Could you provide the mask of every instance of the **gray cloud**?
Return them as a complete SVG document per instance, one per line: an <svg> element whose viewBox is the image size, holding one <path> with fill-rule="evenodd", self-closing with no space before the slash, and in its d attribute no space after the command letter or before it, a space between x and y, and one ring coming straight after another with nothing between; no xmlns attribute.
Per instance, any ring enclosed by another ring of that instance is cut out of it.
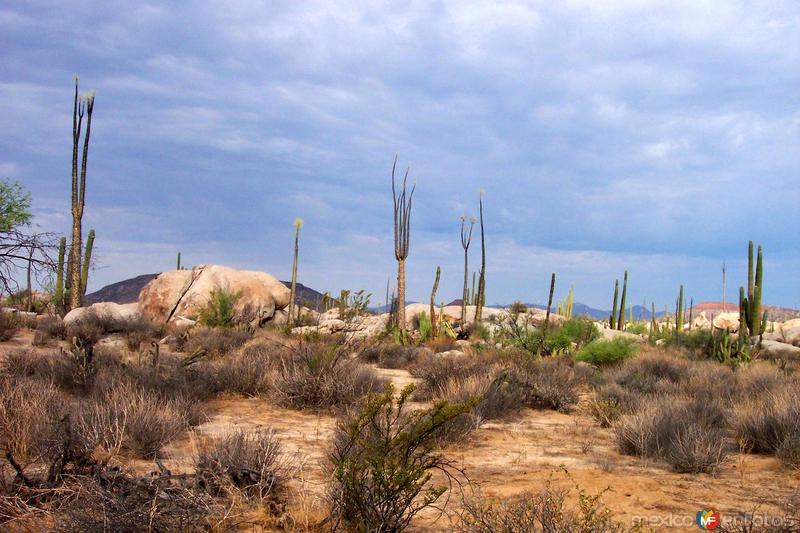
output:
<svg viewBox="0 0 800 533"><path fill-rule="evenodd" d="M423 299L436 263L446 270L442 289L458 295L458 215L477 212L477 191L486 189L491 301L540 298L550 270L567 286L574 283L582 301L605 306L607 288L623 269L659 274L639 277L641 298L670 301L679 282L695 287L696 298L717 298L718 263L739 261L750 238L766 245L770 302L795 306L800 298L797 206L800 201L800 106L796 97L800 82L800 10L794 2L771 2L756 9L748 2L692 1L664 3L628 0L616 2L335 2L201 2L162 4L72 2L61 4L30 2L0 11L0 39L6 67L0 81L0 111L11 126L0 139L0 168L32 190L41 227L65 232L69 168L70 75L79 71L83 86L99 89L90 159L87 222L98 229L98 253L104 263L93 279L94 286L148 270L168 269L178 248L198 262L219 261L288 275L292 218L304 217L302 280L323 290L362 286L380 295L392 266L387 170L398 151L418 183L409 269L411 297Z"/></svg>

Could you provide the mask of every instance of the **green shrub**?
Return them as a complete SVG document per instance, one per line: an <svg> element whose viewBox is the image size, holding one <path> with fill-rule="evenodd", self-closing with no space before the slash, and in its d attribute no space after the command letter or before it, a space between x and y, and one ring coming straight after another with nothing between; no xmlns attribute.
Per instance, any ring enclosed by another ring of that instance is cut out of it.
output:
<svg viewBox="0 0 800 533"><path fill-rule="evenodd" d="M208 300L204 308L200 310L199 321L202 325L213 327L228 327L233 325L233 309L236 303L242 295L242 290L234 292L221 287L216 287L211 292Z"/></svg>
<svg viewBox="0 0 800 533"><path fill-rule="evenodd" d="M420 342L426 342L431 338L432 334L432 324L431 320L423 310L418 317L419 324Z"/></svg>
<svg viewBox="0 0 800 533"><path fill-rule="evenodd" d="M649 330L647 324L644 322L636 322L632 323L628 323L625 328L625 331L632 334L642 335L647 334Z"/></svg>
<svg viewBox="0 0 800 533"><path fill-rule="evenodd" d="M634 340L620 336L611 340L594 340L582 348L576 355L576 360L593 364L605 364L618 362L629 358L633 356L638 352L639 348Z"/></svg>
<svg viewBox="0 0 800 533"><path fill-rule="evenodd" d="M712 335L710 330L701 329L697 329L689 332L677 332L667 338L667 346L684 348L696 355L701 355L705 357L712 357L709 348L711 344Z"/></svg>
<svg viewBox="0 0 800 533"><path fill-rule="evenodd" d="M545 340L544 344L550 353L563 352L571 352L573 343L579 348L600 337L600 333L595 326L592 320L586 317L577 317L566 322L557 332L549 334Z"/></svg>
<svg viewBox="0 0 800 533"><path fill-rule="evenodd" d="M406 386L396 399L393 386L387 385L385 393L369 395L361 410L350 414L339 422L330 459L332 466L333 485L330 496L333 507L332 514L345 530L364 531L401 531L407 528L414 516L422 510L435 504L458 474L448 459L436 451L436 437L446 424L471 408L471 404L451 404L447 402L436 402L431 408L406 412L405 406L414 389L413 385ZM435 470L438 478L432 479Z"/></svg>

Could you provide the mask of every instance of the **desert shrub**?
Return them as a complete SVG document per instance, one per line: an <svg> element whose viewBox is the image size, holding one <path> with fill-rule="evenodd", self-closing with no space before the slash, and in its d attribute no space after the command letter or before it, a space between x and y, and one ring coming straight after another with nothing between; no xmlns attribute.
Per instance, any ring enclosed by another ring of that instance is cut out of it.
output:
<svg viewBox="0 0 800 533"><path fill-rule="evenodd" d="M644 322L635 322L631 323L627 323L625 327L625 331L632 334L641 335L647 334L649 331L648 325Z"/></svg>
<svg viewBox="0 0 800 533"><path fill-rule="evenodd" d="M381 368L397 369L398 368L407 368L415 364L422 350L417 347L392 343L378 343L367 347L361 351L359 355L361 360L366 363L375 364Z"/></svg>
<svg viewBox="0 0 800 533"><path fill-rule="evenodd" d="M606 364L619 362L635 355L639 348L634 340L619 336L611 340L595 340L589 343L576 353L576 360L594 364Z"/></svg>
<svg viewBox="0 0 800 533"><path fill-rule="evenodd" d="M726 440L727 423L722 405L714 400L667 397L645 398L640 409L619 419L614 426L619 450L623 454L662 459L671 465L675 471L695 473L702 472L713 472L720 465L727 455Z"/></svg>
<svg viewBox="0 0 800 533"><path fill-rule="evenodd" d="M101 400L109 406L110 412L108 418L124 426L123 447L138 457L149 458L156 457L164 445L189 427L189 406L187 402L176 399L164 399L155 394L122 386ZM103 428L97 428L99 433ZM113 431L113 425L109 428Z"/></svg>
<svg viewBox="0 0 800 533"><path fill-rule="evenodd" d="M225 392L239 394L246 396L255 397L267 394L271 386L271 371L274 360L263 352L248 356L240 354L224 358L203 369L213 383L213 389L218 392Z"/></svg>
<svg viewBox="0 0 800 533"><path fill-rule="evenodd" d="M100 474L68 477L65 484L56 489L64 501L53 514L55 521L55 530L70 533L90 533L148 531L207 531L216 526L224 530L226 507L209 495L185 483L177 482L168 476L146 477L139 478L111 468L99 468Z"/></svg>
<svg viewBox="0 0 800 533"><path fill-rule="evenodd" d="M646 354L642 356L627 360L623 364L615 374L614 381L625 389L644 394L650 394L664 392L674 385L687 382L692 374L690 363L685 360L658 353L660 354Z"/></svg>
<svg viewBox="0 0 800 533"><path fill-rule="evenodd" d="M553 334L549 334L545 341L545 345L549 348L551 352L558 350L569 350L574 342L579 348L600 337L600 333L595 326L593 321L589 318L585 317L576 317L566 322Z"/></svg>
<svg viewBox="0 0 800 533"><path fill-rule="evenodd" d="M521 383L521 389L525 391L525 397L524 401L529 407L551 409L568 412L578 401L579 393L583 380L579 377L566 359L558 358L548 358L539 360L532 360L518 366L514 375Z"/></svg>
<svg viewBox="0 0 800 533"><path fill-rule="evenodd" d="M66 338L66 328L61 318L57 316L46 316L37 322L37 323L33 341L33 346L39 346L47 344L51 340L58 340Z"/></svg>
<svg viewBox="0 0 800 533"><path fill-rule="evenodd" d="M351 405L370 392L374 392L382 388L383 382L373 369L348 358L349 345L341 341L320 341L318 342L303 342L284 353L272 372L271 379L271 386L275 401L280 405L296 408L321 409Z"/></svg>
<svg viewBox="0 0 800 533"><path fill-rule="evenodd" d="M666 337L666 345L675 348L682 348L687 350L694 355L706 357L714 356L708 350L711 341L712 335L710 330L702 329L696 329L688 332L675 332L670 336Z"/></svg>
<svg viewBox="0 0 800 533"><path fill-rule="evenodd" d="M228 327L233 325L233 310L235 305L242 295L242 291L231 291L223 287L215 287L210 293L208 300L205 305L200 311L199 316L199 323L208 327Z"/></svg>
<svg viewBox="0 0 800 533"><path fill-rule="evenodd" d="M65 411L65 401L52 385L28 379L10 379L2 375L0 379L0 448L10 453L19 461L33 461L49 455L58 441L58 425Z"/></svg>
<svg viewBox="0 0 800 533"><path fill-rule="evenodd" d="M126 344L129 350L134 351L139 350L142 343L155 340L163 337L166 331L165 326L158 324L143 316L139 316L127 320L121 325L122 329L121 331L124 335L126 340Z"/></svg>
<svg viewBox="0 0 800 533"><path fill-rule="evenodd" d="M420 339L421 342L425 342L431 338L432 334L432 322L430 318L425 311L421 311L418 317L418 327Z"/></svg>
<svg viewBox="0 0 800 533"><path fill-rule="evenodd" d="M270 429L247 433L241 430L208 439L202 443L198 455L196 470L202 486L214 494L220 494L232 488L240 490L247 496L274 503L279 502L287 473L287 469L281 455L281 446L274 432Z"/></svg>
<svg viewBox="0 0 800 533"><path fill-rule="evenodd" d="M797 442L800 437L800 388L794 387L783 390L766 392L750 400L737 405L732 414L732 425L736 435L747 447L752 453L777 453L780 449L782 455L790 460L796 450Z"/></svg>
<svg viewBox="0 0 800 533"><path fill-rule="evenodd" d="M206 327L193 330L184 345L183 350L187 353L194 353L200 351L204 352L208 356L213 358L226 355L247 342L252 337L249 332L242 330L227 328L213 328Z"/></svg>
<svg viewBox="0 0 800 533"><path fill-rule="evenodd" d="M385 393L369 395L360 411L351 412L339 422L334 439L333 449L329 456L332 467L332 485L330 493L333 517L347 529L363 531L401 531L407 528L414 516L423 509L432 505L448 490L447 480L459 475L444 456L436 451L436 435L451 420L469 410L470 405L455 405L439 401L431 408L406 412L405 405L414 389L414 385L406 386L395 399L393 386L388 385ZM431 480L434 471L443 474L443 483Z"/></svg>
<svg viewBox="0 0 800 533"><path fill-rule="evenodd" d="M442 335L435 339L431 339L425 343L425 346L430 349L434 353L439 353L460 348L457 343L457 339L444 335Z"/></svg>
<svg viewBox="0 0 800 533"><path fill-rule="evenodd" d="M526 305L520 301L516 301L512 303L509 309L510 313L515 314L519 314L526 313L528 309Z"/></svg>
<svg viewBox="0 0 800 533"><path fill-rule="evenodd" d="M569 532L623 532L628 529L621 523L614 522L611 517L611 512L600 500L603 492L594 495L588 494L581 489L574 509L569 509L564 505L569 491L552 488L549 481L539 493L527 492L509 501L493 502L479 495L465 500L460 517L459 531L468 533Z"/></svg>
<svg viewBox="0 0 800 533"><path fill-rule="evenodd" d="M14 314L0 311L0 342L5 342L11 340L16 335L19 330L19 322Z"/></svg>
<svg viewBox="0 0 800 533"><path fill-rule="evenodd" d="M429 400L436 397L450 380L463 380L473 375L484 373L487 367L496 363L496 357L491 353L482 353L475 356L426 355L419 358L417 364L409 369L410 373L421 380L415 392L415 399L421 401Z"/></svg>

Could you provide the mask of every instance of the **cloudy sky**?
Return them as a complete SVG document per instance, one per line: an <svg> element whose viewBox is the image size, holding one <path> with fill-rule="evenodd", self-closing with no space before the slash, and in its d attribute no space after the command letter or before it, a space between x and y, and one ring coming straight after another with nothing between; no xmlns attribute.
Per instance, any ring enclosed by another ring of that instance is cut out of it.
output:
<svg viewBox="0 0 800 533"><path fill-rule="evenodd" d="M382 302L387 277L394 271L389 172L396 152L416 183L408 273L410 300L427 299L436 265L442 265L441 298L457 298L463 278L458 216L477 214L478 191L485 190L488 302L545 301L551 271L558 273L558 297L574 284L577 301L608 309L615 279L628 268L633 302L673 303L680 283L695 300L721 299L721 261L729 263L729 300L745 280L747 239L765 245L765 302L800 307L800 5L795 1L738 2L717 0L512 2L250 1L133 2L31 1L5 4L0 13L0 108L5 126L0 137L0 176L19 180L31 192L39 229L66 233L69 227L72 74L80 74L81 89L97 89L90 153L85 228L97 228L96 264L89 290L135 275L174 268L176 251L182 251L185 264L214 263L267 271L285 279L290 275L294 217L303 217L299 281L321 291L365 288ZM472 263L478 265L479 242L474 241Z"/></svg>

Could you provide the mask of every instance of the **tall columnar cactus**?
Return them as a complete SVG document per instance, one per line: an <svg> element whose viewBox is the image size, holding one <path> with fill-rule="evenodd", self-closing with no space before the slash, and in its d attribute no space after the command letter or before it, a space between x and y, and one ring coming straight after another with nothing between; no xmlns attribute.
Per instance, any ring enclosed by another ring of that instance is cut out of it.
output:
<svg viewBox="0 0 800 533"><path fill-rule="evenodd" d="M468 218L462 215L461 219L461 229L460 234L461 244L464 251L464 273L462 297L461 308L461 320L462 328L466 327L466 314L469 297L468 288L468 249L470 245L475 221L474 217Z"/></svg>
<svg viewBox="0 0 800 533"><path fill-rule="evenodd" d="M54 305L55 305L57 314L63 314L65 309L64 280L64 265L66 250L66 237L61 237L59 243L57 268L55 284Z"/></svg>
<svg viewBox="0 0 800 533"><path fill-rule="evenodd" d="M395 257L398 263L397 292L397 324L401 333L401 340L405 341L406 324L405 307L405 262L408 256L409 250L410 226L412 202L415 184L407 194L407 180L410 170L410 166L406 171L402 183L402 187L397 192L395 181L397 159L396 155L392 168L391 178L392 184Z"/></svg>
<svg viewBox="0 0 800 533"><path fill-rule="evenodd" d="M299 247L299 234L303 224L303 220L300 218L296 218L293 223L295 230L294 252L292 273L290 295L287 324L288 328L291 328L294 320L295 314L296 283Z"/></svg>
<svg viewBox="0 0 800 533"><path fill-rule="evenodd" d="M628 274L625 270L624 275L623 288L620 302L620 306L619 317L617 325L617 329L621 331L625 329L625 310L626 302L627 286Z"/></svg>
<svg viewBox="0 0 800 533"><path fill-rule="evenodd" d="M745 291L744 287L740 287L739 294L739 338L748 337L747 312L747 299L745 295Z"/></svg>
<svg viewBox="0 0 800 533"><path fill-rule="evenodd" d="M565 308L566 314L565 316L569 321L572 317L573 312L574 292L574 286L570 286L567 298L566 305L566 310Z"/></svg>
<svg viewBox="0 0 800 533"><path fill-rule="evenodd" d="M475 328L482 321L482 310L485 303L486 277L486 262L485 239L484 225L483 208L482 200L483 196L483 191L480 191L479 200L479 217L480 225L481 247L481 267L479 273L478 292L477 297L475 319Z"/></svg>
<svg viewBox="0 0 800 533"><path fill-rule="evenodd" d="M75 86L73 108L73 126L72 135L73 141L71 209L72 219L72 239L68 264L69 268L70 304L72 308L80 307L82 303L81 258L82 238L82 218L84 213L88 152L95 95L93 91L79 97L78 79L75 75ZM84 114L87 118L86 129L82 149L82 156L80 172L78 166L78 158L80 147L81 130Z"/></svg>
<svg viewBox="0 0 800 533"><path fill-rule="evenodd" d="M683 285L680 284L679 295L676 301L676 332L683 332L684 316L684 290Z"/></svg>
<svg viewBox="0 0 800 533"><path fill-rule="evenodd" d="M740 330L744 332L746 324L747 333L751 336L757 336L761 334L763 328L766 324L766 317L761 315L761 303L763 283L763 256L761 244L758 247L757 258L754 275L753 268L753 254L754 246L753 241L749 241L748 248L748 272L747 295L745 298L743 287L740 288L740 318L744 318L744 321L740 320Z"/></svg>
<svg viewBox="0 0 800 533"><path fill-rule="evenodd" d="M693 318L693 297L691 297L690 300L688 323L689 330L691 331Z"/></svg>
<svg viewBox="0 0 800 533"><path fill-rule="evenodd" d="M470 305L477 305L476 294L476 276L477 272L473 271L472 276L471 289L469 299Z"/></svg>
<svg viewBox="0 0 800 533"><path fill-rule="evenodd" d="M655 306L654 302L651 302L651 332L655 333L657 331L658 327L657 321L656 318Z"/></svg>
<svg viewBox="0 0 800 533"><path fill-rule="evenodd" d="M619 285L619 280L615 280L615 285L612 310L609 322L610 329L616 329L616 319L618 307Z"/></svg>
<svg viewBox="0 0 800 533"><path fill-rule="evenodd" d="M177 252L177 261L176 270L180 270L182 269L181 260L181 251Z"/></svg>
<svg viewBox="0 0 800 533"><path fill-rule="evenodd" d="M88 282L89 271L94 240L95 240L95 230L91 229L88 234L81 275L80 288L80 296L81 304L83 301L83 297L85 296Z"/></svg>
<svg viewBox="0 0 800 533"><path fill-rule="evenodd" d="M440 278L441 271L439 266L437 266L435 280L432 288L430 302L430 315L432 327L431 333L431 337L435 340L438 336L438 327L436 314L435 309L435 298Z"/></svg>
<svg viewBox="0 0 800 533"><path fill-rule="evenodd" d="M555 286L556 277L555 273L551 273L551 280L549 293L548 302L546 313L546 319L544 325L544 334L549 326L549 321L554 292Z"/></svg>

